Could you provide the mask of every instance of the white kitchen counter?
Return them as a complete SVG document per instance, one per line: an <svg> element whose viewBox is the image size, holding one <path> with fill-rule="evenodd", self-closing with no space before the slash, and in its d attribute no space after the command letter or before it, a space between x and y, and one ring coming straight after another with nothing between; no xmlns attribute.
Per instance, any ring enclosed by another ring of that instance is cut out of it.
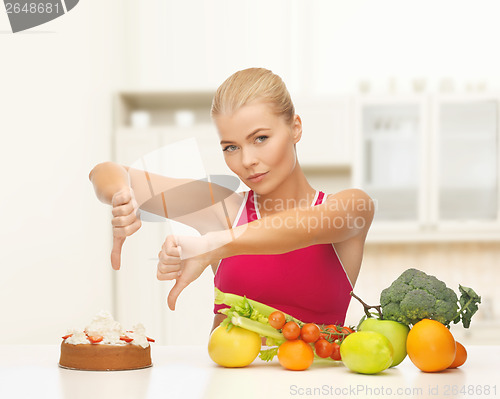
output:
<svg viewBox="0 0 500 399"><path fill-rule="evenodd" d="M158 346L152 345L153 367L135 371L101 372L75 371L59 368L57 364L59 359L59 345L0 346L0 399L27 398L102 399L183 398L189 399L202 398L323 398L332 397L373 398L382 397L451 398L455 397L486 398L500 397L499 366L500 346L468 346L468 361L461 368L437 373L422 373L407 358L397 367L376 375L362 375L351 372L341 364L315 364L305 371L289 371L282 368L276 359L268 364L257 359L250 367L239 369L228 369L217 366L210 360L206 348L201 346Z"/></svg>

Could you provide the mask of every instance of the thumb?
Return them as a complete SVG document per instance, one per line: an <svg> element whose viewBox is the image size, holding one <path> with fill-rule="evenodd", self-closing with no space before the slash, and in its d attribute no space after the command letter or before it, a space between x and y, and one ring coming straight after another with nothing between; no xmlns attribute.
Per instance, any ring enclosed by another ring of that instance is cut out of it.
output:
<svg viewBox="0 0 500 399"><path fill-rule="evenodd" d="M113 247L111 253L111 261L112 267L115 271L120 269L121 257L121 251L123 244L125 240L125 237L113 237Z"/></svg>
<svg viewBox="0 0 500 399"><path fill-rule="evenodd" d="M175 310L175 305L178 297L183 290L183 289L187 287L189 283L177 279L176 282L173 287L170 291L167 300L168 307L172 310Z"/></svg>
<svg viewBox="0 0 500 399"><path fill-rule="evenodd" d="M169 235L171 236L168 236L166 241L165 243L166 253L169 255L178 257L182 259L181 254L181 246L180 248L178 237L173 235Z"/></svg>

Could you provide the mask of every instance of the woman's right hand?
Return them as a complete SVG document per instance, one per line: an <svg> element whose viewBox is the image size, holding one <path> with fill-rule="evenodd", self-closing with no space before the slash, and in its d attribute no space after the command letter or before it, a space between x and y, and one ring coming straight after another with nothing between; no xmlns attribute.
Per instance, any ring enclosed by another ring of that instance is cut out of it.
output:
<svg viewBox="0 0 500 399"><path fill-rule="evenodd" d="M111 202L113 219L112 218L113 234L113 246L111 254L111 262L113 269L118 270L120 269L121 257L121 250L126 237L131 235L137 231L142 225L139 217L138 206L134 196L133 190L129 187L125 187L113 195Z"/></svg>

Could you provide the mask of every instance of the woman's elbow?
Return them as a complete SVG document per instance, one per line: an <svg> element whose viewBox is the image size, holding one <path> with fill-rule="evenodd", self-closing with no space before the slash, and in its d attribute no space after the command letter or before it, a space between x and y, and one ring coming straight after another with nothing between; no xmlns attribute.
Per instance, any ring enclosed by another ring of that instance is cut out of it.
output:
<svg viewBox="0 0 500 399"><path fill-rule="evenodd" d="M366 220L368 228L370 226L374 216L375 210L375 201L364 191L360 189L353 189L356 194L358 204L357 209L360 215L358 215L362 217Z"/></svg>
<svg viewBox="0 0 500 399"><path fill-rule="evenodd" d="M116 167L117 164L111 161L104 161L95 165L89 173L89 180L92 181L92 178L95 173L99 173L99 172L108 170L111 168Z"/></svg>
<svg viewBox="0 0 500 399"><path fill-rule="evenodd" d="M375 211L375 201L364 191L360 189L349 189L349 197L353 200L352 206L349 213L352 212L352 216L355 221L353 228L355 234L366 233L369 229L373 220Z"/></svg>

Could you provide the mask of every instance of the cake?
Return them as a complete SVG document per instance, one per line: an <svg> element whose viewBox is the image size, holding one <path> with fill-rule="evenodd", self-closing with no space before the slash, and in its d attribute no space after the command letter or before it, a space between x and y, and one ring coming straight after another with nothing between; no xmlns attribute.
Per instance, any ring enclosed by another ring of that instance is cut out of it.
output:
<svg viewBox="0 0 500 399"><path fill-rule="evenodd" d="M106 371L117 370L131 370L144 368L152 366L150 347L150 343L155 341L145 335L145 327L141 324L135 325L132 330L124 330L119 322L114 320L109 312L101 311L84 330L72 329L62 339L59 366L65 368L81 370Z"/></svg>

